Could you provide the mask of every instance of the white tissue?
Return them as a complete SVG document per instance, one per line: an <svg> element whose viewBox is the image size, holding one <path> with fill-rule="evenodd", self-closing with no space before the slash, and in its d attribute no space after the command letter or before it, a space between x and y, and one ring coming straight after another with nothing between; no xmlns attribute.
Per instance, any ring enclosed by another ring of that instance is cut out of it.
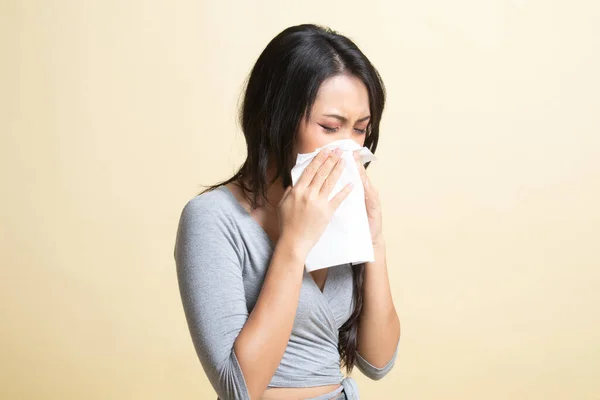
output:
<svg viewBox="0 0 600 400"><path fill-rule="evenodd" d="M318 241L309 253L305 262L305 267L308 272L347 263L354 264L374 261L374 254L365 203L364 189L358 168L354 159L353 151L360 149L359 153L362 165L377 159L368 148L359 146L353 139L344 139L332 142L310 153L298 154L296 164L291 170L292 184L295 185L304 170L322 148L341 148L343 152L341 156L345 159L345 167L329 197L330 200L349 183L355 184L352 191L336 210L328 226Z"/></svg>

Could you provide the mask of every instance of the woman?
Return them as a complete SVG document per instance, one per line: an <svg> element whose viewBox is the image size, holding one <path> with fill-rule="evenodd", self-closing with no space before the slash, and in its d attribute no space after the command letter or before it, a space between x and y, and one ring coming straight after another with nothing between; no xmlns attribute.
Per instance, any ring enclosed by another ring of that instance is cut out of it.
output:
<svg viewBox="0 0 600 400"><path fill-rule="evenodd" d="M307 272L303 265L307 255L326 228L335 210L353 188L348 186L328 200L344 166L339 150L321 150L292 188L290 172L297 154L311 152L335 140L351 139L375 152L385 97L384 87L376 70L351 40L330 30L312 25L301 25L288 28L275 37L262 52L250 74L240 115L247 146L247 160L233 177L210 188L188 202L181 213L175 248L175 257L183 306L196 351L209 380L221 399L283 400L292 399L358 399L358 389L353 378L341 375L341 364L349 374L355 364L370 379L381 379L394 366L400 337L400 323L392 301L387 273L379 199L361 164L356 157L365 189L365 199L375 257L375 262L352 266L348 264Z"/></svg>

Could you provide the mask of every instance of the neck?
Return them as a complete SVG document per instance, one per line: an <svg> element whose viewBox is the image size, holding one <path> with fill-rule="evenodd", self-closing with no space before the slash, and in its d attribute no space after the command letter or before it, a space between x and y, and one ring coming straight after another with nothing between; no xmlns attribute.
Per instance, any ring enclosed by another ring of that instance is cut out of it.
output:
<svg viewBox="0 0 600 400"><path fill-rule="evenodd" d="M285 189L282 185L282 180L280 176L273 183L269 185L266 191L266 196L269 204L265 206L269 208L276 208L280 201L283 196ZM267 182L271 181L275 175L276 172L274 168L267 168Z"/></svg>
<svg viewBox="0 0 600 400"><path fill-rule="evenodd" d="M261 208L264 210L269 210L276 211L277 206L283 196L285 189L282 185L282 181L281 177L277 178L273 183L269 183L274 177L276 173L276 167L269 162L266 173L266 177L267 179L266 184L268 185L266 191L266 198L267 202L265 204L264 200L260 199L257 208Z"/></svg>

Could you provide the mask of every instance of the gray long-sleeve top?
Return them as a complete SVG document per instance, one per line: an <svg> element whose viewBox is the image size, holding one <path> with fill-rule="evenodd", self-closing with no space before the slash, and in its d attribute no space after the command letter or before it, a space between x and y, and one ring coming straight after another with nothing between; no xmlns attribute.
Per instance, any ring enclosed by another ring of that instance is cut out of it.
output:
<svg viewBox="0 0 600 400"><path fill-rule="evenodd" d="M192 341L203 368L219 399L249 399L246 383L234 350L234 342L244 325L258 298L275 247L263 229L242 206L226 186L195 196L183 207L177 232L174 254L181 297ZM345 380L340 368L340 358L338 350L339 329L349 318L353 308L352 283L352 272L348 263L329 268L323 293L305 268L294 324L285 353L268 387L305 387L338 384ZM388 373L394 365L398 349L386 366L379 368L372 365L358 353L356 365L361 372L371 379L378 380Z"/></svg>

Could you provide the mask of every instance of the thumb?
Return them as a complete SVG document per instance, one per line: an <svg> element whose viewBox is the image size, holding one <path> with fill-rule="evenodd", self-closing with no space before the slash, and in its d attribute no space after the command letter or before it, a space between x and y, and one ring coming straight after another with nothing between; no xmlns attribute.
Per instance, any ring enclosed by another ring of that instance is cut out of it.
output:
<svg viewBox="0 0 600 400"><path fill-rule="evenodd" d="M291 190L292 190L293 186L291 185L289 185L286 189L279 203L279 207L284 202L288 195Z"/></svg>

